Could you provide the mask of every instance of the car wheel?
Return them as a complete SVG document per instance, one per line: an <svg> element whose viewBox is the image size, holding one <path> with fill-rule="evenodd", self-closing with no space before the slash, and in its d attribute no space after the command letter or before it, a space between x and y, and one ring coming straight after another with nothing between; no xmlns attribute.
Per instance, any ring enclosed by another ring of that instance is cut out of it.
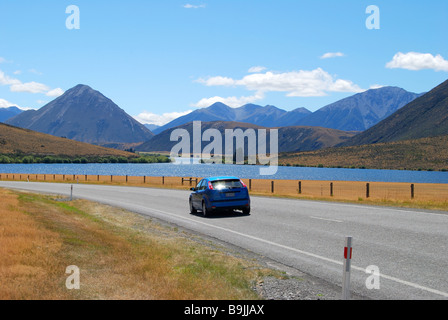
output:
<svg viewBox="0 0 448 320"><path fill-rule="evenodd" d="M205 201L203 201L202 204L202 212L204 217L206 217L210 214L209 213L206 207Z"/></svg>
<svg viewBox="0 0 448 320"><path fill-rule="evenodd" d="M189 201L190 210L190 214L196 214L197 212L198 211L194 208L191 198Z"/></svg>
<svg viewBox="0 0 448 320"><path fill-rule="evenodd" d="M251 208L249 207L245 208L243 208L242 212L244 213L242 214L249 215L250 214Z"/></svg>

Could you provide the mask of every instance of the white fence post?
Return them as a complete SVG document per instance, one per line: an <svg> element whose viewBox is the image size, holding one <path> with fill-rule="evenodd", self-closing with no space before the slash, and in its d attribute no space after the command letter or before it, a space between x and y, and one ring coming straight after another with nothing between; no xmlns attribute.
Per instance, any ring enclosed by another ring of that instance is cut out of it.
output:
<svg viewBox="0 0 448 320"><path fill-rule="evenodd" d="M350 271L351 267L352 251L352 236L351 238L350 236L345 238L344 256L343 271L342 297L342 300L350 300Z"/></svg>

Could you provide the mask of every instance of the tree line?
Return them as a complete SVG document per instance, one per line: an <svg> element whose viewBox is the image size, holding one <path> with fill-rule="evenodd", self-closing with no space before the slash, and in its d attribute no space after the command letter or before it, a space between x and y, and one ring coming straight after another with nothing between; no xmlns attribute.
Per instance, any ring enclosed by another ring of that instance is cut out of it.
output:
<svg viewBox="0 0 448 320"><path fill-rule="evenodd" d="M83 156L73 157L49 155L41 156L43 155L27 155L15 154L13 155L9 154L7 155L0 155L0 164L31 164L35 163L52 164L76 164L99 163L167 163L171 162L169 156L159 155L160 154L148 155L141 155L133 157L115 156Z"/></svg>

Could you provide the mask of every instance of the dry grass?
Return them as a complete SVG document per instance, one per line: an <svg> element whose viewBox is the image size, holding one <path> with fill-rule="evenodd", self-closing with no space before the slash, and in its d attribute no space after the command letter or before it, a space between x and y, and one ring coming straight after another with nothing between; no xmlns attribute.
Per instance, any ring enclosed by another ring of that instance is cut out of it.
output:
<svg viewBox="0 0 448 320"><path fill-rule="evenodd" d="M279 155L279 165L295 165L313 167L321 166L328 167L360 168L377 169L418 170L448 170L448 136L439 136L414 140L410 140L350 147L328 148L314 151L294 153L283 153Z"/></svg>
<svg viewBox="0 0 448 320"><path fill-rule="evenodd" d="M411 197L411 183L405 183L369 182L369 196L367 199L367 183L354 181L301 181L301 190L299 190L299 181L295 180L278 180L274 181L274 193L271 192L271 180L252 180L252 195L284 197L302 199L347 202L375 205L379 205L437 210L448 211L448 184L426 184L424 183L414 184L414 198ZM331 195L331 183L333 186L333 195Z"/></svg>
<svg viewBox="0 0 448 320"><path fill-rule="evenodd" d="M12 126L0 123L0 154L18 154L16 153L31 155L54 155L61 156L61 155L74 157L79 156L122 156L126 157L135 156L134 154L128 152L107 148L97 146L68 139L58 137Z"/></svg>
<svg viewBox="0 0 448 320"><path fill-rule="evenodd" d="M53 256L62 249L62 242L58 233L40 226L33 217L25 213L16 195L4 190L0 190L0 196L2 200L0 204L0 256L0 277L1 281L0 294L0 299L25 299L52 298L53 292L57 292L60 296L65 297L64 292L59 290L62 278L56 276L58 269L64 270L62 265Z"/></svg>
<svg viewBox="0 0 448 320"><path fill-rule="evenodd" d="M232 256L226 251L211 244L205 245L181 232L154 223L138 215L119 209L82 200L71 202L55 201L45 196L0 190L0 253L2 257L0 261L0 299L150 299L154 300L215 299L258 299L251 286L261 276L272 272L259 266L254 262ZM80 268L80 290L68 290L64 284L69 274L65 274L66 266L75 265Z"/></svg>

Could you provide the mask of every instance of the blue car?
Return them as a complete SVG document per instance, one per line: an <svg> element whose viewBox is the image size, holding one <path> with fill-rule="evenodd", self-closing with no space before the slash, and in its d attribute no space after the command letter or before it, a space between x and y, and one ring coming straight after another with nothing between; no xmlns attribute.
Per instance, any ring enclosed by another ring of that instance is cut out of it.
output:
<svg viewBox="0 0 448 320"><path fill-rule="evenodd" d="M199 209L205 217L219 210L240 210L245 214L250 214L250 198L247 186L246 186L242 180L236 177L210 177L200 181L195 188L191 188L192 193L189 198L190 212L191 214L195 214Z"/></svg>

